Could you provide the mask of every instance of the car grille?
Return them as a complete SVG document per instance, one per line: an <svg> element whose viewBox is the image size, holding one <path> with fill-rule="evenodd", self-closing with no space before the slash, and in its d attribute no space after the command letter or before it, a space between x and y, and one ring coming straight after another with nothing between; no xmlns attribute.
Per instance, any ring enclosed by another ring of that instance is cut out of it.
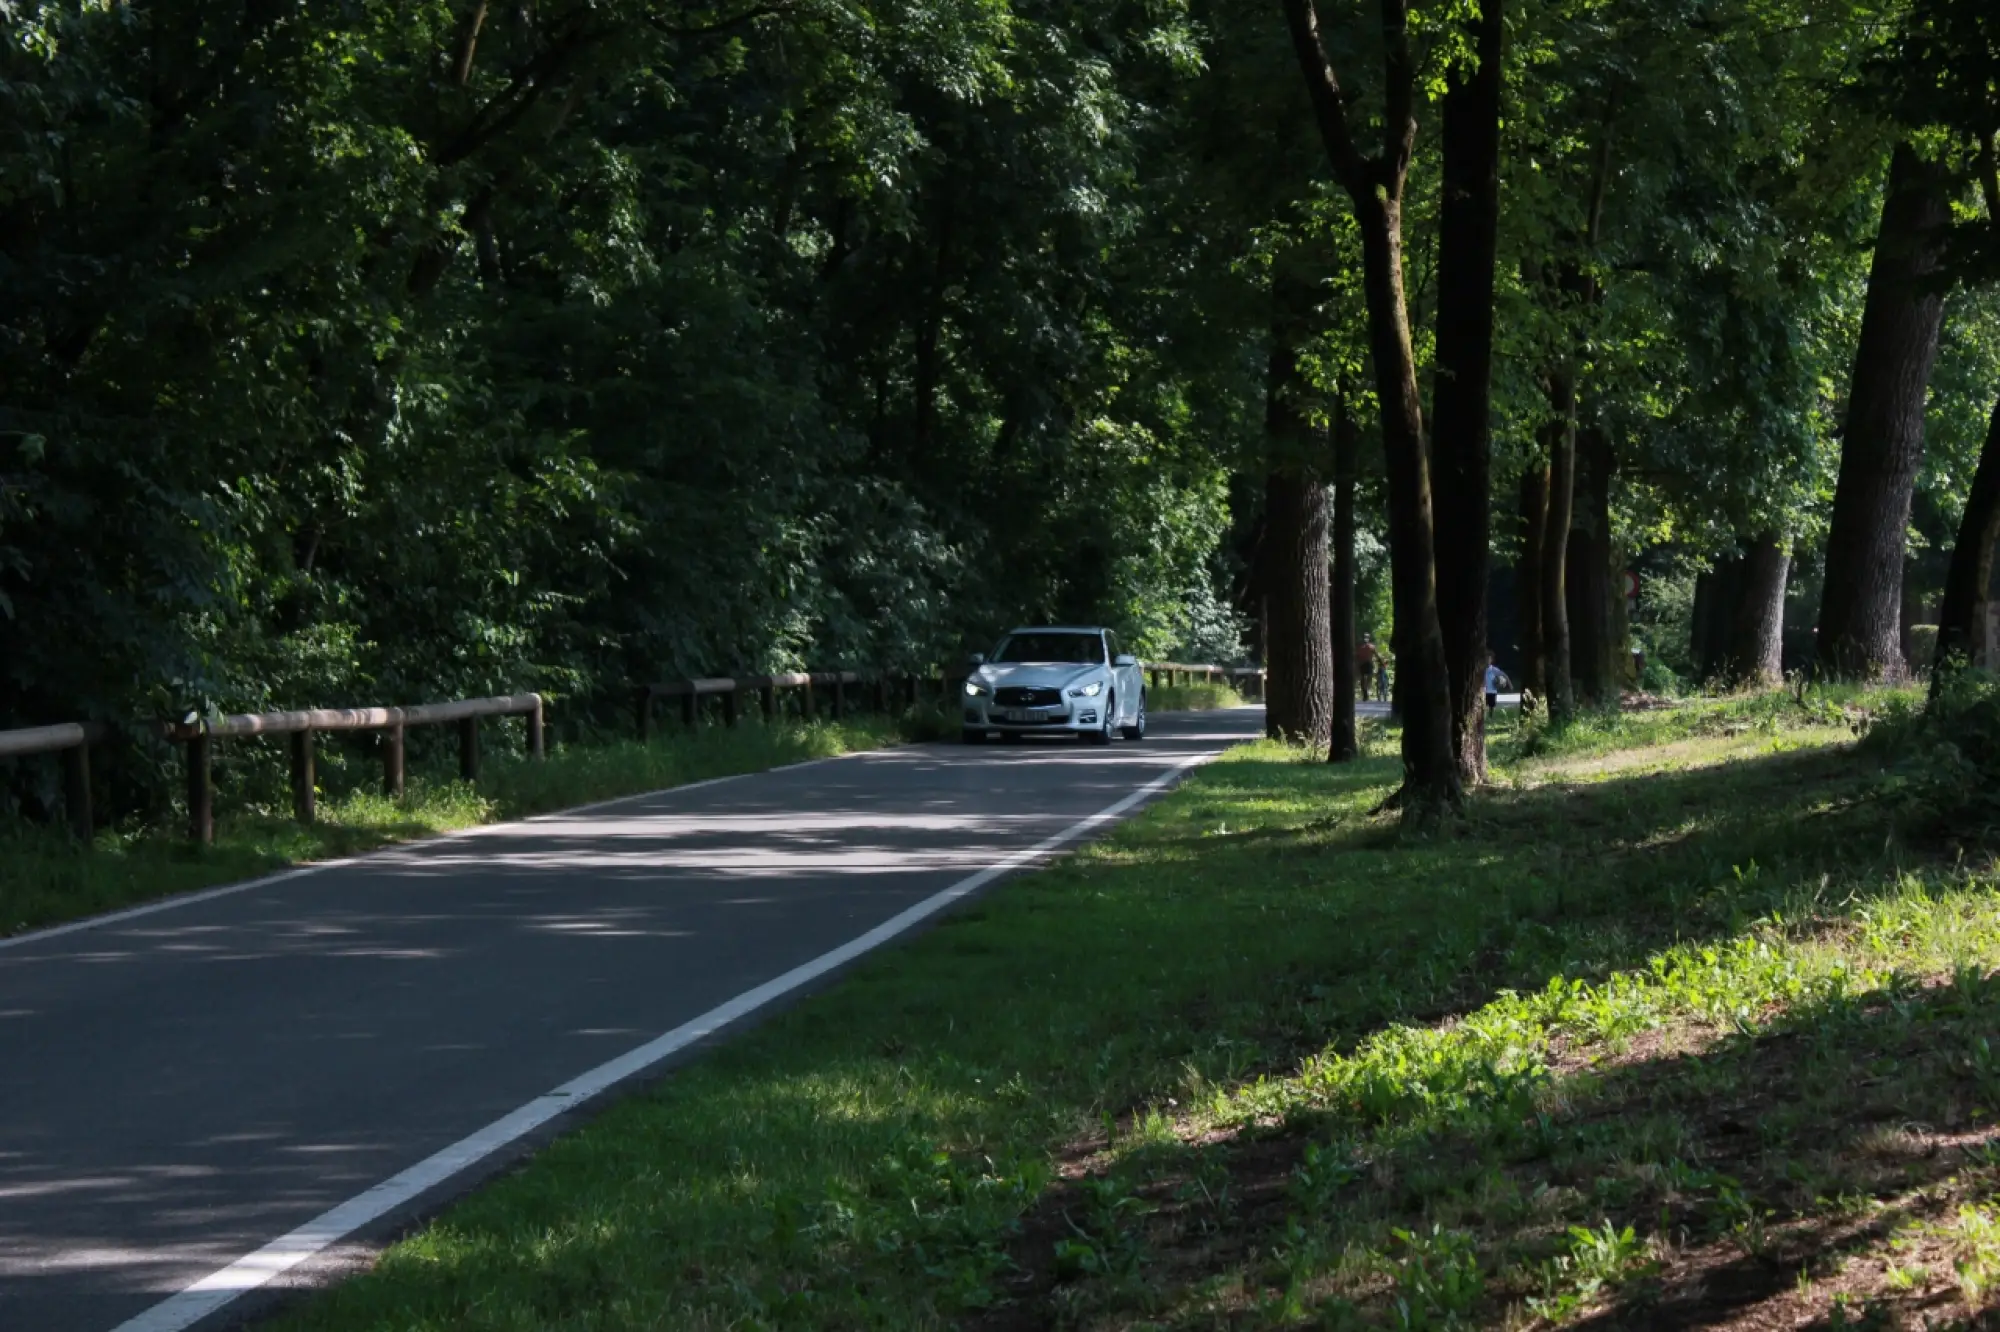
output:
<svg viewBox="0 0 2000 1332"><path fill-rule="evenodd" d="M1002 687L995 690L994 700L998 706L1015 708L1061 706L1061 690L1054 688L1032 687Z"/></svg>

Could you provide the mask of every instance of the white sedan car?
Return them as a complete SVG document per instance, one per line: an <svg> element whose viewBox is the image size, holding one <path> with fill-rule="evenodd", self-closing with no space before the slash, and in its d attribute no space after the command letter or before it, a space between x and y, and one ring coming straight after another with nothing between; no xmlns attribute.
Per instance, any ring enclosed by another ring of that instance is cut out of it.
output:
<svg viewBox="0 0 2000 1332"><path fill-rule="evenodd" d="M1131 740L1144 739L1146 724L1143 672L1136 658L1121 651L1115 634L1100 627L1041 627L1015 629L1000 641L990 658L975 656L976 668L962 685L963 738L966 743L982 743L992 731L1004 735L1073 734L1093 743L1109 744L1116 732Z"/></svg>

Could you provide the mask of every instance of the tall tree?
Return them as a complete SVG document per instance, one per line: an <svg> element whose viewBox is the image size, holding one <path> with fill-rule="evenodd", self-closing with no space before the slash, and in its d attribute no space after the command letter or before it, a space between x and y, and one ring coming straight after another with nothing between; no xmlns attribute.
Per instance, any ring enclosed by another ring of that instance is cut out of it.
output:
<svg viewBox="0 0 2000 1332"><path fill-rule="evenodd" d="M1826 572L1817 637L1817 669L1832 676L1891 677L1903 670L1900 636L1906 534L1912 495L1922 460L1925 398L1942 325L1944 290L1936 280L1944 231L1950 222L1951 182L1943 165L1927 160L1906 140L1893 151L1853 368L1839 474L1827 544Z"/></svg>
<svg viewBox="0 0 2000 1332"><path fill-rule="evenodd" d="M1336 393L1333 405L1332 441L1333 459L1333 550L1330 622L1333 658L1333 707L1329 762L1347 762L1359 757L1356 717L1357 668L1355 506L1359 445L1359 429L1349 405L1349 394L1343 390Z"/></svg>
<svg viewBox="0 0 2000 1332"><path fill-rule="evenodd" d="M1783 680L1782 636L1786 585L1791 563L1790 555L1776 534L1764 533L1748 542L1743 555L1735 605L1729 625L1723 667L1726 677L1734 684L1752 687L1769 687Z"/></svg>
<svg viewBox="0 0 2000 1332"><path fill-rule="evenodd" d="M1328 510L1321 431L1313 424L1306 399L1310 389L1298 363L1299 310L1306 293L1287 287L1296 280L1281 274L1273 284L1281 316L1274 321L1268 371L1267 431L1269 448L1263 559L1268 615L1266 725L1270 735L1314 747L1329 743L1333 721L1335 674L1330 613Z"/></svg>
<svg viewBox="0 0 2000 1332"><path fill-rule="evenodd" d="M1315 121L1336 179L1348 197L1361 236L1364 284L1389 494L1389 529L1397 658L1396 696L1402 710L1404 781L1400 796L1406 811L1420 816L1459 804L1464 793L1452 736L1450 680L1437 606L1433 510L1429 467L1404 278L1402 222L1404 194L1416 137L1417 62L1412 50L1408 6L1403 0L1382 0L1380 25L1384 82L1382 141L1377 153L1364 154L1351 128L1346 93L1323 44L1314 0L1283 0L1294 48L1311 99Z"/></svg>
<svg viewBox="0 0 2000 1332"><path fill-rule="evenodd" d="M1504 77L1503 0L1481 0L1470 33L1475 61L1453 67L1442 109L1442 195L1440 200L1435 385L1433 393L1432 456L1436 482L1438 612L1448 668L1454 750L1462 783L1475 786L1486 779L1484 677L1490 657L1487 605L1491 536L1491 401L1495 276L1498 230L1501 107Z"/></svg>
<svg viewBox="0 0 2000 1332"><path fill-rule="evenodd" d="M1956 661L1972 659L1986 641L1996 542L2000 542L2000 401L1996 401L1951 556L1940 612L1932 688L1935 692Z"/></svg>

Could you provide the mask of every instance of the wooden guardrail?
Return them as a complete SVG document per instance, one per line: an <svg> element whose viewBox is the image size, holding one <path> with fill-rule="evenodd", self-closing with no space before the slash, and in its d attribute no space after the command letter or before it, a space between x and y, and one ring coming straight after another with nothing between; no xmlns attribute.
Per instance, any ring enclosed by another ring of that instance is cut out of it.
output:
<svg viewBox="0 0 2000 1332"><path fill-rule="evenodd" d="M136 729L185 746L189 837L202 845L213 842L212 745L219 739L290 735L293 814L302 823L316 818L315 734L376 731L382 732L383 789L391 798L403 794L405 781L405 732L409 727L457 723L460 729L459 768L463 780L477 780L479 761L479 720L495 716L527 715L529 754L536 761L545 755L545 704L541 695L530 693L400 707L321 709L187 718L179 723L153 723ZM700 724L703 698L719 697L726 726L738 723L744 694L755 693L766 721L778 715L781 691L802 691L802 713L809 718L817 715L823 695L835 720L847 715L851 687L867 687L878 713L895 704L914 704L927 687L949 699L958 677L842 671L679 679L643 685L636 690L639 735L651 738L658 699L680 698L682 723L692 729ZM64 724L0 731L0 759L56 753L63 757L65 813L74 834L88 841L94 830L90 787L90 747L110 738L115 729L102 723ZM1251 680L1261 698L1264 672L1257 668L1158 662L1145 665L1154 687L1203 679Z"/></svg>
<svg viewBox="0 0 2000 1332"><path fill-rule="evenodd" d="M830 688L831 716L837 720L845 716L847 686L863 683L864 677L854 672L818 672L734 677L706 677L639 685L636 700L639 736L643 740L652 738L656 699L680 697L683 724L691 728L700 724L702 697L717 696L721 700L725 725L736 726L741 709L741 695L754 691L759 698L762 715L768 721L775 717L778 707L778 690L803 689L803 713L809 718L817 714L816 688ZM874 676L877 711L886 710L886 676ZM914 702L915 677L908 677Z"/></svg>
<svg viewBox="0 0 2000 1332"><path fill-rule="evenodd" d="M1207 664L1192 664L1160 662L1145 664L1154 687L1190 683L1198 679L1206 681L1247 681L1253 685L1254 696L1262 699L1267 671L1258 667L1229 667Z"/></svg>
<svg viewBox="0 0 2000 1332"><path fill-rule="evenodd" d="M79 839L88 841L94 830L90 788L89 745L106 735L106 728L97 725L71 723L4 731L0 731L0 758L59 753L63 756L65 811L72 830Z"/></svg>
<svg viewBox="0 0 2000 1332"><path fill-rule="evenodd" d="M479 759L479 720L492 716L527 715L530 758L539 761L545 756L544 703L540 694L529 693L402 707L312 710L232 715L167 724L159 729L164 738L186 745L187 798L190 839L206 845L213 842L213 788L210 766L213 739L287 734L291 735L291 782L296 820L310 824L316 816L316 794L314 734L321 732L383 731L384 794L400 797L405 787L405 732L408 727L457 723L460 730L460 777L469 782L477 779Z"/></svg>

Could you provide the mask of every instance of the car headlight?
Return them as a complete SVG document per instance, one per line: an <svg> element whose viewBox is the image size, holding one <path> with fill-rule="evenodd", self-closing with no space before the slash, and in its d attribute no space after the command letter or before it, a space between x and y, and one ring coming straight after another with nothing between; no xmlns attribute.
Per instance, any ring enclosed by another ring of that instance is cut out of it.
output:
<svg viewBox="0 0 2000 1332"><path fill-rule="evenodd" d="M1102 680L1094 680L1084 685L1068 690L1070 697L1079 697L1094 698L1102 692L1104 686Z"/></svg>
<svg viewBox="0 0 2000 1332"><path fill-rule="evenodd" d="M988 687L978 681L968 679L964 686L964 692L967 697L978 697L987 695L991 692Z"/></svg>

